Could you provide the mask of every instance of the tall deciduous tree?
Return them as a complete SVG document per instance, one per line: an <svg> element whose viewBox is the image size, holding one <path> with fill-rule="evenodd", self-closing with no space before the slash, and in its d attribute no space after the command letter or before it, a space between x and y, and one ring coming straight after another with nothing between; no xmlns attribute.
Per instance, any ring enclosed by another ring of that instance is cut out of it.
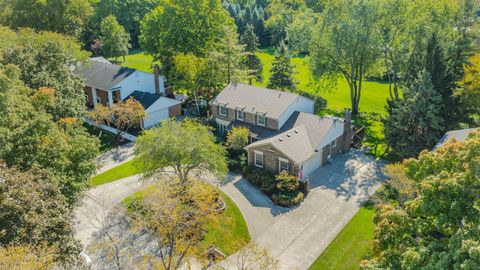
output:
<svg viewBox="0 0 480 270"><path fill-rule="evenodd" d="M161 127L148 130L137 139L135 151L139 158L139 162L143 168L147 171L147 175L151 175L158 171L159 172L173 171L183 184L187 184L190 173L197 173L208 172L212 173L221 179L227 173L226 150L222 145L216 143L215 138L208 127L196 122L190 120L186 120L180 123L173 120L169 120L162 123Z"/></svg>
<svg viewBox="0 0 480 270"><path fill-rule="evenodd" d="M200 115L199 96L199 91L202 86L203 79L203 75L205 71L207 64L206 59L198 57L190 53L188 54L179 54L174 56L175 74L174 78L176 84L180 89L184 89L188 93L194 95L198 115Z"/></svg>
<svg viewBox="0 0 480 270"><path fill-rule="evenodd" d="M50 254L54 261L61 260L66 261L73 259L80 251L79 243L74 239L73 222L73 216L56 182L48 172L35 169L24 172L22 172L14 168L9 168L2 162L0 165L0 194L0 206L2 210L0 213L0 243L4 246L16 244L27 245L40 245L57 246L61 248L54 254ZM3 259L0 265L3 265Z"/></svg>
<svg viewBox="0 0 480 270"><path fill-rule="evenodd" d="M431 152L423 151L417 159L409 159L403 162L405 176L415 183L416 191L404 205L398 206L389 205L380 209L374 220L376 225L374 247L375 255L369 262L364 265L365 269L476 269L480 263L478 252L480 248L480 214L478 209L480 188L479 174L480 142L480 130L470 135L464 142L452 142Z"/></svg>
<svg viewBox="0 0 480 270"><path fill-rule="evenodd" d="M34 90L27 88L19 78L22 72L18 67L11 65L0 67L0 118L0 159L3 159L8 166L17 166L22 170L27 170L34 167L44 169L52 173L63 195L72 204L78 199L80 191L87 187L89 178L95 169L94 159L98 153L99 140L91 137L81 125L81 120L77 118L65 117L55 121L56 117L49 112L50 101L54 100L57 109L59 99L54 97L58 91Z"/></svg>
<svg viewBox="0 0 480 270"><path fill-rule="evenodd" d="M425 70L418 75L417 80L408 87L405 91L403 100L396 102L394 106L390 107L388 117L385 121L385 135L387 142L393 149L394 153L400 157L415 157L421 150L432 148L438 141L444 128L444 122L439 113L444 109L441 102L441 97L435 90L431 80L430 74Z"/></svg>
<svg viewBox="0 0 480 270"><path fill-rule="evenodd" d="M326 6L319 24L314 34L311 51L311 66L313 75L319 79L323 79L328 78L336 80L339 75L344 76L349 86L352 110L352 114L355 115L359 113L359 106L362 94L363 81L366 73L376 60L378 53L374 35L377 19L377 10L375 1L367 0L357 0L353 1L345 0L329 1Z"/></svg>
<svg viewBox="0 0 480 270"><path fill-rule="evenodd" d="M186 54L191 53L199 57L205 57L215 44L225 37L223 29L224 26L233 25L233 21L226 11L221 6L220 0L164 0L161 5L145 16L141 23L141 28L140 43L145 52L152 55L155 60L160 60L165 73L169 76L172 69L173 61L173 57L180 53Z"/></svg>
<svg viewBox="0 0 480 270"><path fill-rule="evenodd" d="M115 59L119 56L123 56L125 61L125 55L129 54L128 53L128 49L131 47L129 42L130 40L130 36L125 30L117 21L116 16L111 15L102 20L100 27L101 42L102 44L101 49L104 55L108 57L115 57Z"/></svg>
<svg viewBox="0 0 480 270"><path fill-rule="evenodd" d="M274 89L279 89L284 90L295 91L296 87L293 76L293 68L291 64L291 59L289 53L288 48L282 40L277 48L274 61L271 68L270 73L271 73L267 87Z"/></svg>
<svg viewBox="0 0 480 270"><path fill-rule="evenodd" d="M8 17L5 21L13 28L28 27L38 30L44 30L63 33L78 36L84 28L90 15L92 14L92 8L89 0L50 0L46 1L24 0L16 0L14 1L7 1L10 5L10 13Z"/></svg>
<svg viewBox="0 0 480 270"><path fill-rule="evenodd" d="M254 28L252 24L248 24L247 27L240 40L243 45L245 45L245 50L247 54L245 58L244 63L248 69L249 75L249 83L251 86L253 77L260 82L263 80L263 76L262 72L263 70L263 66L260 60L256 54L258 47L258 38L254 32Z"/></svg>

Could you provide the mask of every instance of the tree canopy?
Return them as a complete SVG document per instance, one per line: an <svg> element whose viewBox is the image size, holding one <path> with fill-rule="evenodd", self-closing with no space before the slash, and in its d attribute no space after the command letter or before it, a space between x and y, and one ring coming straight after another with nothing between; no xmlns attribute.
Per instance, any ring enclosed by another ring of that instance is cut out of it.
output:
<svg viewBox="0 0 480 270"><path fill-rule="evenodd" d="M101 49L103 53L106 57L113 57L124 56L128 54L128 49L131 47L129 43L130 39L129 34L125 30L117 21L116 16L110 15L103 19L100 25Z"/></svg>
<svg viewBox="0 0 480 270"><path fill-rule="evenodd" d="M143 135L139 136L135 146L135 152L138 156L140 165L147 171L147 175L151 175L157 172L173 171L182 183L187 183L191 173L195 174L209 172L222 179L227 172L226 151L222 145L216 143L215 138L208 127L191 120L185 120L181 123L174 120L163 121L161 127L145 131Z"/></svg>

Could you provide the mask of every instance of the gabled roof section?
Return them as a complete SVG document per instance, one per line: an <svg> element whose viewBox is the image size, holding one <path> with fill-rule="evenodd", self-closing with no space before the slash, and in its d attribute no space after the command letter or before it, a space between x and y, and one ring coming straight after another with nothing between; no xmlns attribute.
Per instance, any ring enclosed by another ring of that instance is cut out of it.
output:
<svg viewBox="0 0 480 270"><path fill-rule="evenodd" d="M109 62L105 58L101 57L102 58L93 58L89 59L74 71L78 75L84 80L85 85L96 88L104 90L108 90L114 87L126 78L136 71L136 69L129 68L116 65Z"/></svg>
<svg viewBox="0 0 480 270"><path fill-rule="evenodd" d="M457 130L449 131L442 137L434 148L435 149L444 145L451 139L453 138L457 141L461 141L459 142L465 141L470 133L480 129L480 127L476 128L473 128Z"/></svg>
<svg viewBox="0 0 480 270"><path fill-rule="evenodd" d="M280 131L280 134L266 139L255 142L247 146L247 148L253 148L261 145L270 144L286 155L298 165L312 156L316 149L323 141L334 125L343 125L343 120L336 117L323 117L301 112L294 112Z"/></svg>
<svg viewBox="0 0 480 270"><path fill-rule="evenodd" d="M231 83L215 98L212 104L223 105L232 109L240 109L246 112L253 113L265 114L266 117L278 119L287 108L298 99L306 99L306 98L293 93L270 89L238 83Z"/></svg>
<svg viewBox="0 0 480 270"><path fill-rule="evenodd" d="M159 99L160 99L160 96L150 93L138 91L134 91L128 96L124 99L124 101L130 98L133 98L141 103L145 110L146 110L152 105Z"/></svg>

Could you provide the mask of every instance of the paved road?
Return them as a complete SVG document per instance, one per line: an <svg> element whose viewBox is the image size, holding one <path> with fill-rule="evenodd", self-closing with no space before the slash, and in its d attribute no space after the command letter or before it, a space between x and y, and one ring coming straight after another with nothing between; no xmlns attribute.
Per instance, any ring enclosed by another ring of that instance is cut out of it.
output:
<svg viewBox="0 0 480 270"><path fill-rule="evenodd" d="M77 219L75 226L76 238L86 247L92 238L92 235L100 228L103 218L104 220L110 211L125 198L139 190L144 186L144 183L138 181L142 175L136 175L121 180L105 184L94 188L88 191L85 197L82 205L75 210L75 215Z"/></svg>
<svg viewBox="0 0 480 270"><path fill-rule="evenodd" d="M271 255L279 259L282 269L307 269L355 214L359 210L361 203L367 200L374 192L383 178L378 163L373 159L358 151L353 150L347 154L340 156L334 164L326 166L316 171L312 176L312 189L302 204L296 208L288 209L276 206L260 191L240 176L231 176L229 183L222 188L237 204L243 213L253 239L270 251Z"/></svg>

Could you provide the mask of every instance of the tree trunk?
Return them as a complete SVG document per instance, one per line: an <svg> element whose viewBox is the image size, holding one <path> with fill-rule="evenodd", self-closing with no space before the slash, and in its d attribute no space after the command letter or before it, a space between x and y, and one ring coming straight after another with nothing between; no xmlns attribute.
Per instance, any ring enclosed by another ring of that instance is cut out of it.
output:
<svg viewBox="0 0 480 270"><path fill-rule="evenodd" d="M194 93L194 95L196 106L198 116L200 116L200 110L198 96L198 90L195 90Z"/></svg>
<svg viewBox="0 0 480 270"><path fill-rule="evenodd" d="M227 66L228 71L227 69L228 75L228 84L230 84L231 80L231 69L230 65L231 65L229 61L228 64L228 68Z"/></svg>

